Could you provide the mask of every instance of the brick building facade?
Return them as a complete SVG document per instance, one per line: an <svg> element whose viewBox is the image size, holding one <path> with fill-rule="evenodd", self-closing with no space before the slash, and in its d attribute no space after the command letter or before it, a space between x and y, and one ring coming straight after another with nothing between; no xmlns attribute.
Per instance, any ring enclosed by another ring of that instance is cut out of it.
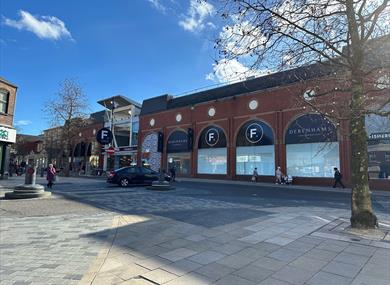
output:
<svg viewBox="0 0 390 285"><path fill-rule="evenodd" d="M15 85L0 77L0 179L4 179L8 178L8 172L10 152L10 145L16 142L16 131L14 127L13 128L14 113L16 98L17 87Z"/></svg>
<svg viewBox="0 0 390 285"><path fill-rule="evenodd" d="M283 173L294 176L294 183L314 185L332 185L334 167L338 167L343 174L343 179L349 186L351 148L347 132L348 122L335 123L317 113L309 112L304 102L297 100L311 93L315 85L317 89L325 88L332 81L331 72L316 66L310 66L273 74L177 98L165 95L145 100L143 104L140 119L140 143L138 164L147 163L155 170L168 169L175 165L179 176L241 180L250 180L255 167L259 174L259 180L265 182L275 182L275 170L279 165ZM318 104L325 104L334 100L332 108L347 106L348 94L340 93L316 99ZM374 189L390 188L389 178L379 181L370 181Z"/></svg>

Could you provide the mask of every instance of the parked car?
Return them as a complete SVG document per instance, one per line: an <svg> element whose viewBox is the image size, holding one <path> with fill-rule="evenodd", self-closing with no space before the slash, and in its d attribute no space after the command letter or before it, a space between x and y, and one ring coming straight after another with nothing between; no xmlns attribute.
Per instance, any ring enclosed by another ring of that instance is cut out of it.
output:
<svg viewBox="0 0 390 285"><path fill-rule="evenodd" d="M130 167L125 167L109 172L107 180L108 183L117 184L122 187L125 187L131 185L151 185L153 181L159 180L159 173L147 168L143 167L129 166ZM166 181L170 181L171 179L169 175L165 174L164 173L164 177Z"/></svg>

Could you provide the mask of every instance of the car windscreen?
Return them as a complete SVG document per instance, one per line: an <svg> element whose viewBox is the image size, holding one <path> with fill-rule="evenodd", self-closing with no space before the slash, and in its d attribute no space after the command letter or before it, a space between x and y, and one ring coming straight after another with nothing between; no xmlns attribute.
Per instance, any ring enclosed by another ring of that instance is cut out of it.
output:
<svg viewBox="0 0 390 285"><path fill-rule="evenodd" d="M152 170L147 168L142 167L144 168L141 168L141 171L145 174L155 174L157 173Z"/></svg>
<svg viewBox="0 0 390 285"><path fill-rule="evenodd" d="M125 167L121 168L115 171L117 172L129 174L136 173L138 172L138 169L135 167Z"/></svg>

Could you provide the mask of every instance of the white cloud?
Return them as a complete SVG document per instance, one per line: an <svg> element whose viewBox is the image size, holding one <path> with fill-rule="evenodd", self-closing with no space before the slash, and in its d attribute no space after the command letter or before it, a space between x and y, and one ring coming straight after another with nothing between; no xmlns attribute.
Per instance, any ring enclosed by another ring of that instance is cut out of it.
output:
<svg viewBox="0 0 390 285"><path fill-rule="evenodd" d="M154 9L158 10L159 11L164 14L166 13L167 9L163 4L161 4L160 0L148 0L148 1Z"/></svg>
<svg viewBox="0 0 390 285"><path fill-rule="evenodd" d="M241 81L245 80L249 77L254 76L260 76L268 73L263 71L257 70L253 70L245 66L239 62L235 59L228 60L226 59L222 59L213 65L213 72L206 75L206 80L210 80L222 83L229 83Z"/></svg>
<svg viewBox="0 0 390 285"><path fill-rule="evenodd" d="M20 20L14 20L6 18L4 20L4 24L15 28L19 30L26 30L32 32L37 36L42 39L47 39L58 40L62 38L67 38L72 40L71 34L66 27L64 22L57 18L53 16L32 16L29 12L21 10L19 13L20 17Z"/></svg>
<svg viewBox="0 0 390 285"><path fill-rule="evenodd" d="M32 124L32 121L28 120L19 120L15 122L14 125L17 126L27 126Z"/></svg>
<svg viewBox="0 0 390 285"><path fill-rule="evenodd" d="M214 27L213 23L206 21L208 17L212 16L215 10L214 6L211 4L202 0L191 0L189 9L186 16L184 16L184 20L179 21L179 25L184 29L191 32L195 32L200 31L204 29L206 25L210 27Z"/></svg>
<svg viewBox="0 0 390 285"><path fill-rule="evenodd" d="M235 23L231 25L224 26L221 31L219 36L224 45L224 49L230 54L236 56L247 55L257 50L262 48L264 43L266 43L266 39L259 28L254 26L248 21L234 21Z"/></svg>

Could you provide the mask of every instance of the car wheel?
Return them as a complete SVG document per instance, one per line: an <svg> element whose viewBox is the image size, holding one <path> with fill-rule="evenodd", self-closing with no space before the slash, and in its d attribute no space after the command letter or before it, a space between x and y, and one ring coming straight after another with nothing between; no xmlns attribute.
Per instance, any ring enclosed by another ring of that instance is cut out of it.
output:
<svg viewBox="0 0 390 285"><path fill-rule="evenodd" d="M129 184L129 180L126 178L121 178L120 181L119 186L123 187L127 187Z"/></svg>

